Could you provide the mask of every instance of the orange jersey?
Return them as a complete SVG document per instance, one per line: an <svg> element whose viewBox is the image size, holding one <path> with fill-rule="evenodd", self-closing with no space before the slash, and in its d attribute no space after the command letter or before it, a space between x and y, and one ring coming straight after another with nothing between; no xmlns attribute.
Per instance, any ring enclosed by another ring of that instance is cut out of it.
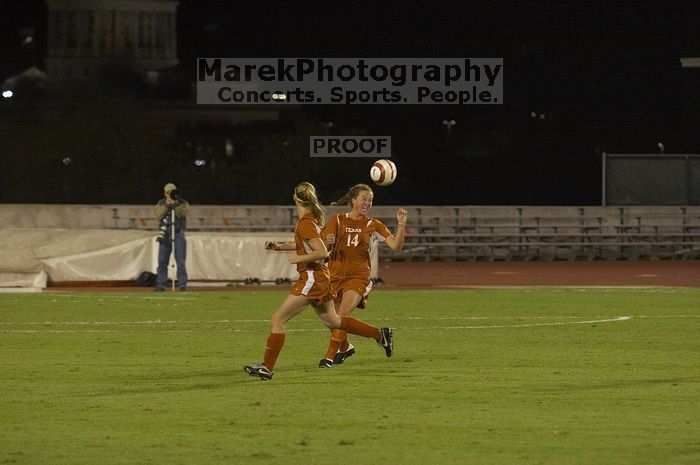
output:
<svg viewBox="0 0 700 465"><path fill-rule="evenodd" d="M312 214L304 214L297 222L295 229L295 236L296 253L299 255L306 255L312 251L310 241L315 238L321 239L321 229ZM327 269L324 259L311 262L303 262L297 263L297 271L301 274L307 270L317 270L319 271Z"/></svg>
<svg viewBox="0 0 700 465"><path fill-rule="evenodd" d="M340 213L330 218L324 229L323 236L332 247L330 258L330 272L332 280L343 279L351 277L369 279L371 266L370 261L370 248L377 242L384 242L391 234L386 226L377 219L365 217L358 219L351 219L347 213Z"/></svg>

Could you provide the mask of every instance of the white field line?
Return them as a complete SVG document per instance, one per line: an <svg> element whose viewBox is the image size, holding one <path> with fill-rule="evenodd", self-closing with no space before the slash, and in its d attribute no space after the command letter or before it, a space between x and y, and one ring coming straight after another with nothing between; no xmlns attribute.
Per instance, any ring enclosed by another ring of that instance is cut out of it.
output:
<svg viewBox="0 0 700 465"><path fill-rule="evenodd" d="M414 330L447 329L451 330L466 329L493 329L572 325L577 324L589 324L624 321L631 320L631 316L620 316L618 317L590 320L567 321L509 325L451 326L413 327L402 327L398 326L394 329L403 330ZM190 321L157 321L137 322L30 322L11 325L50 325L55 324L76 325L97 325L101 324L114 325L144 324L153 325L188 323L201 323ZM78 332L97 333L109 333L120 332L117 330L54 330L50 329L36 330L20 330L10 329L0 331L6 333L74 333ZM208 324L217 323L254 322L258 323L263 322L267 323L267 320L218 320L202 322ZM300 328L298 329L286 329L291 332L328 332L326 328L316 328L312 329ZM218 331L227 332L244 332L248 330L233 328L228 328ZM188 333L195 332L195 330L166 330L166 332L183 332ZM529 317L533 318L557 318L555 317ZM480 317L484 319L497 319L493 318ZM404 320L411 320L414 318L404 318ZM509 317L511 318L524 319L520 317ZM11 323L1 323L7 326ZM458 320L461 318L453 318Z"/></svg>
<svg viewBox="0 0 700 465"><path fill-rule="evenodd" d="M409 330L431 330L438 329L455 330L521 328L570 325L628 321L634 318L700 318L700 315L644 315L642 316L624 316L593 320L569 321L545 323L539 323L511 325L448 326L444 327L433 326L427 327L403 327L397 326L393 328L404 331ZM211 324L220 323L269 323L269 320L229 320L195 321L176 320L172 321L156 321L128 322L31 322L16 324L0 322L0 325L48 325L59 324L70 325L74 324L85 325L97 324L128 325L146 324L155 325L162 324L203 323ZM415 317L387 319L381 319L385 321L392 320L484 320L495 319L549 319L578 318L576 317L559 317L538 316L534 317L479 317L433 318ZM0 333L118 333L123 331L117 330L48 330L0 330ZM287 328L286 332L328 332L326 328ZM251 329L228 328L217 330L218 332L235 333L249 332ZM197 330L164 330L161 332L172 333L193 333ZM317 321L311 319L296 321Z"/></svg>
<svg viewBox="0 0 700 465"><path fill-rule="evenodd" d="M123 301L146 300L158 300L181 301L187 301L198 300L198 297L173 296L171 292L165 295L136 295L132 296L124 295L105 295L97 297L93 294L80 294L60 293L56 293L49 293L45 296L77 299L78 298L101 301L109 300L112 301Z"/></svg>
<svg viewBox="0 0 700 465"><path fill-rule="evenodd" d="M157 320L129 321L49 321L5 322L0 322L0 326L47 325L74 325L78 326L93 325L97 326L108 325L124 326L133 325L165 325L188 324L224 324L247 323L269 323L270 319L233 319L211 320ZM432 321L438 321L455 320L459 321L470 320L510 320L555 319L560 320L585 318L580 316L502 316L492 317L475 316L471 317L407 317L385 318L373 318L372 321L395 321L399 320L414 321L419 321L423 320ZM297 318L295 322L319 321L315 318ZM601 316L595 318L607 318Z"/></svg>
<svg viewBox="0 0 700 465"><path fill-rule="evenodd" d="M0 329L0 333L113 333L128 332L127 330L111 329L97 330L99 329L75 329L71 330L67 329L66 330L50 329ZM195 330L163 330L163 332L195 332ZM208 327L207 330L211 330Z"/></svg>
<svg viewBox="0 0 700 465"><path fill-rule="evenodd" d="M685 287L661 286L480 286L464 285L444 286L440 285L440 289L453 288L456 292L463 289L472 290L484 289L489 290L513 290L527 292L536 292L549 291L555 293L585 293L589 292L598 293L610 293L615 292L663 294L692 293L697 292L697 288ZM188 296L172 295L176 293L168 292L164 295L154 295L147 292L136 295L110 294L106 293L98 298L94 293L75 293L59 291L43 292L43 295L52 297L90 299L117 301L144 301L153 300L186 301L199 300L203 294L192 291ZM251 293L258 293L259 291L253 289L245 291ZM442 292L439 290L428 290L428 292ZM392 289L393 293L402 291ZM384 292L380 289L374 292Z"/></svg>
<svg viewBox="0 0 700 465"><path fill-rule="evenodd" d="M430 327L447 329L452 328L507 328L564 325L619 321L623 321L633 318L700 318L700 315L640 315L609 318L601 316L594 320L577 320L585 317L575 316L508 316L486 317L479 316L467 317L407 317L385 318L373 318L372 321L474 321L499 320L570 320L559 322L537 323L510 325L493 325ZM0 322L0 327L5 326L146 326L190 324L206 324L210 325L248 323L269 323L269 319L233 319L211 320L158 320L130 321L37 321L15 322ZM299 318L296 322L318 321L314 318ZM288 331L307 331L304 329L288 329ZM399 329L420 329L413 327L403 328L395 327Z"/></svg>
<svg viewBox="0 0 700 465"><path fill-rule="evenodd" d="M544 323L538 323L515 325L499 325L477 326L454 326L427 328L428 327L422 328L418 327L404 328L404 330L448 329L488 329L511 328L520 328L531 327L552 326L571 325L580 324L589 324L611 322L627 321L631 319L631 316L621 316L612 318L595 320L575 321L556 322Z"/></svg>
<svg viewBox="0 0 700 465"><path fill-rule="evenodd" d="M700 318L700 315L638 315L640 316L635 316L635 318Z"/></svg>

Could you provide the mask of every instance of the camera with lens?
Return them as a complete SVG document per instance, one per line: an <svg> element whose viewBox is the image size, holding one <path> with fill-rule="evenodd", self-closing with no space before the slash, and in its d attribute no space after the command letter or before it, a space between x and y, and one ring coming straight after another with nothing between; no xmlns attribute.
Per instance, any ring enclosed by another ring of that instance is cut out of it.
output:
<svg viewBox="0 0 700 465"><path fill-rule="evenodd" d="M164 241L169 227L168 216L166 215L161 221L159 227L159 231L155 241L159 242L159 243Z"/></svg>
<svg viewBox="0 0 700 465"><path fill-rule="evenodd" d="M170 198L179 204L184 202L184 200L181 195L179 190L177 189L173 189L175 190L170 191Z"/></svg>
<svg viewBox="0 0 700 465"><path fill-rule="evenodd" d="M171 227L171 218L170 218L172 210L186 201L181 197L179 189L175 189L169 192L169 196L176 204L168 206L168 211L161 220L159 227L159 232L156 238L157 243L163 242L168 232L168 228Z"/></svg>

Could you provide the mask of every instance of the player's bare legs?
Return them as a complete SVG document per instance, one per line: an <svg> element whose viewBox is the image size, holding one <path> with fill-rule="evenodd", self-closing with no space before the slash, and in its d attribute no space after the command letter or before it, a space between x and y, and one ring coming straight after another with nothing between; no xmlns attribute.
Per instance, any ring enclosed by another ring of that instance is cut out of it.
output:
<svg viewBox="0 0 700 465"><path fill-rule="evenodd" d="M391 357L393 353L393 331L389 328L377 328L353 317L345 315L338 315L336 312L332 302L328 302L320 305L314 305L314 308L326 327L334 331L338 330L368 338L373 338L385 351L387 357Z"/></svg>
<svg viewBox="0 0 700 465"><path fill-rule="evenodd" d="M275 364L284 344L285 338L285 324L295 316L302 312L309 303L305 296L298 296L290 294L286 298L280 307L275 311L271 317L271 331L267 339L262 363L247 365L244 368L247 373L265 380L272 379Z"/></svg>
<svg viewBox="0 0 700 465"><path fill-rule="evenodd" d="M347 333L339 329L334 329L331 334L329 344L326 355L319 363L319 367L326 368L331 367L335 364L341 364L347 358L355 353L355 349L347 340ZM338 313L343 316L350 316L362 299L361 295L353 290L348 290L343 292L342 299L338 308Z"/></svg>

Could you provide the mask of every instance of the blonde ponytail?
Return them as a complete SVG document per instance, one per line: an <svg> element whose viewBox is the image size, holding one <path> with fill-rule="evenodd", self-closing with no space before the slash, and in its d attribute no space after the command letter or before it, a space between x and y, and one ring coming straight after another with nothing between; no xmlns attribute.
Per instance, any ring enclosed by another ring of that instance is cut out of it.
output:
<svg viewBox="0 0 700 465"><path fill-rule="evenodd" d="M325 225L325 212L317 197L315 188L310 182L301 182L295 187L293 197L295 202L304 207L309 209L315 218L319 226L322 227Z"/></svg>

